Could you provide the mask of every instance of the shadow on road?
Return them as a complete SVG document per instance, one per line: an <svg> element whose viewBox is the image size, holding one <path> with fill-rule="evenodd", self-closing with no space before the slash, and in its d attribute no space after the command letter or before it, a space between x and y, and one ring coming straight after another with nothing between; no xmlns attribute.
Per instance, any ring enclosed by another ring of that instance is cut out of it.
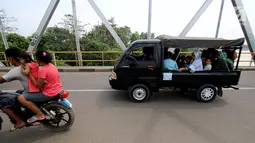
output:
<svg viewBox="0 0 255 143"><path fill-rule="evenodd" d="M98 96L97 101L97 105L103 110L109 108L120 108L139 110L144 111L140 109L152 109L150 116L147 120L144 120L145 124L139 134L138 133L134 140L134 143L139 143L144 142L149 143L153 143L153 133L161 117L159 116L166 115L172 119L176 120L196 134L205 140L210 143L226 143L226 142L209 130L205 128L198 123L193 121L192 119L187 116L183 116L182 114L178 113L178 109L179 110L186 112L193 117L197 115L192 115L192 110L197 110L194 112L208 113L210 108L221 108L227 104L222 99L216 98L213 102L209 103L200 103L193 99L189 97L184 95L180 95L180 93L176 92L160 92L155 94L155 98L151 100L144 103L134 103L128 99L127 92L113 92L109 94L105 94L101 96Z"/></svg>
<svg viewBox="0 0 255 143"><path fill-rule="evenodd" d="M159 92L154 94L154 98L150 100L143 103L135 103L128 99L128 93L123 91L118 92L102 93L102 96L98 96L97 101L96 101L98 106L102 108L115 107L122 108L143 108L168 109L186 109L193 110L191 109L202 110L207 110L211 108L220 107L225 106L227 103L223 100L219 98L216 98L213 102L209 103L200 103L191 97L187 95L183 95L179 92L167 91Z"/></svg>
<svg viewBox="0 0 255 143"><path fill-rule="evenodd" d="M23 129L14 131L14 132L5 131L0 133L0 137L1 143L30 143L42 140L46 140L50 138L52 139L50 140L56 140L57 141L59 137L58 135L61 135L66 133L68 132L61 132L57 133L55 132L51 132L45 129L39 128L41 129L35 128L25 128ZM54 138L55 136L55 139Z"/></svg>

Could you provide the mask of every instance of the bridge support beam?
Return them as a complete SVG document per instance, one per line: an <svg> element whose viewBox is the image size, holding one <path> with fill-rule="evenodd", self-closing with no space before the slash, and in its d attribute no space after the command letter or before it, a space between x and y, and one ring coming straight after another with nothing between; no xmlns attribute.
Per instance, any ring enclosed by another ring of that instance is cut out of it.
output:
<svg viewBox="0 0 255 143"><path fill-rule="evenodd" d="M31 52L35 49L36 49L41 39L41 37L47 26L57 6L60 0L51 0L51 1L41 21L39 27L38 27L36 32L35 33L32 37L32 39L28 48L27 52Z"/></svg>
<svg viewBox="0 0 255 143"><path fill-rule="evenodd" d="M6 36L5 32L5 28L2 21L3 18L0 16L0 26L2 39L4 43L5 50L9 48ZM3 66L1 67L6 66L1 62L0 62L0 66ZM4 55L4 59L7 60L5 53ZM7 67L9 65L8 61L7 63Z"/></svg>
<svg viewBox="0 0 255 143"><path fill-rule="evenodd" d="M255 40L252 29L249 22L248 17L246 13L243 5L242 0L231 0L233 5L235 9L236 14L238 19L244 35L246 39L246 41L248 45L250 52L252 52L252 57L254 57L255 55L253 53L255 49Z"/></svg>
<svg viewBox="0 0 255 143"><path fill-rule="evenodd" d="M82 58L82 54L79 52L81 52L80 47L80 40L79 42L80 35L78 29L77 22L76 7L75 0L72 0L72 5L73 15L73 19L75 34L76 43L76 47L78 54L79 66L83 66Z"/></svg>
<svg viewBox="0 0 255 143"><path fill-rule="evenodd" d="M254 59L255 59L255 58L255 54L253 53L255 50L255 37L254 37L252 29L249 22L248 17L246 13L243 5L242 0L231 0L233 6L241 27L246 40L250 51L253 58ZM184 29L179 36L183 37L187 36L186 35L194 25L202 14L203 14L205 10L206 10L213 0L206 0L205 2L192 19ZM218 36L220 25L222 15L224 4L224 0L222 0L220 12L218 22L216 33L215 37L217 38ZM255 62L255 60L254 60L254 64Z"/></svg>
<svg viewBox="0 0 255 143"><path fill-rule="evenodd" d="M147 39L151 39L151 19L152 5L152 0L149 0L149 4L148 15L148 26Z"/></svg>
<svg viewBox="0 0 255 143"><path fill-rule="evenodd" d="M219 14L218 22L216 32L215 38L218 38L219 32L221 21L223 11L224 5L225 0L222 0L221 6Z"/></svg>
<svg viewBox="0 0 255 143"><path fill-rule="evenodd" d="M212 2L214 0L206 0L205 2L200 8L191 20L183 30L179 36L181 37L185 37L187 34L192 28L198 20L209 6Z"/></svg>
<svg viewBox="0 0 255 143"><path fill-rule="evenodd" d="M2 39L4 43L5 49L8 49L9 48L7 40L5 33L5 28L2 22L2 18L3 19L0 15L0 23L1 33Z"/></svg>
<svg viewBox="0 0 255 143"><path fill-rule="evenodd" d="M118 35L113 28L109 23L108 21L98 7L94 1L95 0L88 0L88 2L89 2L91 6L100 18L108 30L114 38L115 40L123 51L127 50L126 49L126 46L125 45Z"/></svg>

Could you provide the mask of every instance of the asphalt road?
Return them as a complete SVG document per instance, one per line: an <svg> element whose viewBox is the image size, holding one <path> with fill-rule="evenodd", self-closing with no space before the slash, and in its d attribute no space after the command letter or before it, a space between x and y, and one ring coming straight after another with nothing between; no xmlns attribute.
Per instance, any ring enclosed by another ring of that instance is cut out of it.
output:
<svg viewBox="0 0 255 143"><path fill-rule="evenodd" d="M189 98L173 92L163 92L156 94L155 100L140 104L130 102L127 97L125 92L111 91L108 82L108 77L109 73L61 73L64 86L67 90L72 90L69 99L73 104L76 117L75 121L72 127L69 131L61 133L52 133L43 128L27 128L11 133L7 132L11 125L5 115L1 113L5 121L3 131L0 132L0 143L67 143L71 142L76 143L170 143L168 142L181 143L185 142L194 143L254 143L255 127L254 120L255 116L254 103L255 98L254 94L255 88L255 82L253 79L255 72L243 72L240 82L239 87L243 87L238 91L230 90L224 91L223 98L217 98L214 102L205 104L199 103ZM5 90L15 90L21 87L17 82L0 85L0 89Z"/></svg>

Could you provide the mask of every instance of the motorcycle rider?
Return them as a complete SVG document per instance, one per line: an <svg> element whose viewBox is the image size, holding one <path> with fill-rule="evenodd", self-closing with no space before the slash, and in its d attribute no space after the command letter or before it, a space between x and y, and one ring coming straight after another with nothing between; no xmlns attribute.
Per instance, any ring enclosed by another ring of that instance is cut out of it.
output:
<svg viewBox="0 0 255 143"><path fill-rule="evenodd" d="M21 68L21 64L18 58L21 52L22 52L20 49L16 48L10 48L5 51L5 54L8 60L14 67L7 73L1 77L0 78L0 85L1 83L10 82L16 80L20 81L24 89L24 91L27 91L28 87L28 81L27 77L23 74L22 73ZM21 128L25 126L25 122L22 120L20 118L12 109L13 106L15 105L17 97L20 94L14 93L2 93L0 96L0 109L10 117L11 119L16 121L15 125L14 123L14 128Z"/></svg>

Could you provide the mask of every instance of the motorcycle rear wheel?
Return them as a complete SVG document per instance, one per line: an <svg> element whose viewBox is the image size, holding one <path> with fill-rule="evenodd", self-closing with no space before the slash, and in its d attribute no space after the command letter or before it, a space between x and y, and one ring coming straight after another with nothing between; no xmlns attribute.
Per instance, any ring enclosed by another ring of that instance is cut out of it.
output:
<svg viewBox="0 0 255 143"><path fill-rule="evenodd" d="M57 103L53 103L45 106L44 107L47 111L51 113L54 112L55 116L54 119L52 119L45 113L47 119L41 123L51 131L56 132L60 132L68 130L72 125L74 121L75 117L73 110L68 108L63 105ZM68 114L68 120L63 119L63 117L61 117L65 114ZM63 126L59 126L59 124L62 120L66 122ZM61 109L65 111L64 113L61 113L59 110Z"/></svg>

